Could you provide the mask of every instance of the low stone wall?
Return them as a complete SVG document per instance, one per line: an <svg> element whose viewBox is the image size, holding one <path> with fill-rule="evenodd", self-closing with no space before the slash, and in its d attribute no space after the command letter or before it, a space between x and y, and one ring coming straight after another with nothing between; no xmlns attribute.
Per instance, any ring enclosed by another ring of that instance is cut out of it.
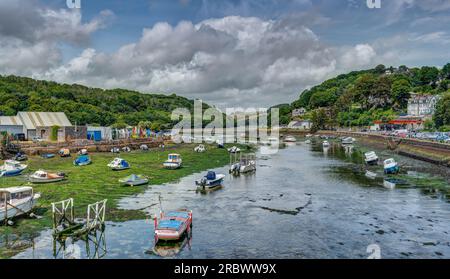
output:
<svg viewBox="0 0 450 279"><path fill-rule="evenodd" d="M110 152L113 147L123 148L124 147L129 147L133 150L139 149L141 145L146 145L150 148L154 148L157 147L164 142L164 139L160 138L156 139L146 139L124 140L101 142L86 141L82 142L54 143L49 144L29 143L22 144L20 145L22 152L28 155L38 155L50 153L57 153L60 149L65 148L69 149L73 153L75 153L82 149L86 149L90 152Z"/></svg>

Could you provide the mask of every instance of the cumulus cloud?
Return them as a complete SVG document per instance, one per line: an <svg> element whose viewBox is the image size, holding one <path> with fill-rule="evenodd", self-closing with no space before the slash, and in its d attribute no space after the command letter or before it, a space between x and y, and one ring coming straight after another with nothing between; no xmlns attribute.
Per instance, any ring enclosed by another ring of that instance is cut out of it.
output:
<svg viewBox="0 0 450 279"><path fill-rule="evenodd" d="M51 69L59 65L62 59L62 54L58 45L64 43L76 46L84 47L88 45L92 34L101 28L105 27L107 20L111 18L113 14L109 11L102 11L99 15L89 22L83 24L80 10L75 9L69 10L64 9L56 10L43 6L37 0L2 0L0 3L0 72L4 74L16 74L29 75Z"/></svg>
<svg viewBox="0 0 450 279"><path fill-rule="evenodd" d="M290 102L298 97L299 92L337 74L350 70L369 67L375 65L377 53L371 45L363 43L354 46L332 47L325 44L306 24L309 20L305 15L289 16L274 20L266 20L256 17L230 16L205 20L195 24L186 20L174 25L161 22L143 30L141 37L135 42L122 46L110 54L89 47L89 39L95 31L103 27L113 13L105 11L89 22L83 22L79 10L54 10L40 6L36 9L23 9L13 1L1 1L0 15L20 15L24 21L9 17L18 25L0 22L0 73L16 74L69 83L77 83L105 88L126 88L152 93L175 93L191 98L199 98L220 106L269 106L275 103ZM78 56L63 63L60 42L79 46L83 49ZM311 24L325 23L326 17L319 20ZM30 4L39 5L33 0L22 0Z"/></svg>
<svg viewBox="0 0 450 279"><path fill-rule="evenodd" d="M288 20L264 20L254 17L231 16L222 18L205 20L197 24L185 21L173 26L166 23L157 23L151 28L144 29L141 37L136 43L128 44L111 54L101 53L91 49L83 51L81 55L62 65L45 72L41 77L64 82L74 82L104 87L125 87L147 92L177 93L192 98L200 98L219 105L270 105L276 102L288 102L295 98L302 89L314 85L345 67L366 66L370 64L375 53L369 45L359 45L353 48L338 51L323 44L315 33L304 25L294 23L292 17ZM337 59L340 54L350 58Z"/></svg>

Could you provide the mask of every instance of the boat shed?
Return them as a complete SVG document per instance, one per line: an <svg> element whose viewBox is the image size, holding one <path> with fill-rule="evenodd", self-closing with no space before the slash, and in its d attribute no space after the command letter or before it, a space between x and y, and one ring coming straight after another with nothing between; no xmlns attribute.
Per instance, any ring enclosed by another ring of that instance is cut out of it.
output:
<svg viewBox="0 0 450 279"><path fill-rule="evenodd" d="M50 127L57 126L61 128L73 126L65 114L66 113L60 112L19 112L17 116L21 121L23 125L23 132L28 140L32 139L32 138L37 136L42 137L37 132L37 127Z"/></svg>
<svg viewBox="0 0 450 279"><path fill-rule="evenodd" d="M112 140L112 129L109 127L103 127L91 126L87 126L87 138L90 140L98 141L107 140Z"/></svg>
<svg viewBox="0 0 450 279"><path fill-rule="evenodd" d="M19 134L23 133L23 125L19 118L16 116L0 116L0 132L6 132L13 135Z"/></svg>

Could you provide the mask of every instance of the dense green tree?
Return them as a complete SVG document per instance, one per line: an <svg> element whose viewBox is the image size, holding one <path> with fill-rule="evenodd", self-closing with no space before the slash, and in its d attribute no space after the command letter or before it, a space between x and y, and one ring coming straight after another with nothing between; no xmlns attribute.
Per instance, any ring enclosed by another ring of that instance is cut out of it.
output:
<svg viewBox="0 0 450 279"><path fill-rule="evenodd" d="M394 81L392 85L392 95L394 102L395 107L399 109L404 109L406 108L408 103L408 99L410 98L411 86L410 82L408 80L404 79L401 79Z"/></svg>
<svg viewBox="0 0 450 279"><path fill-rule="evenodd" d="M450 63L449 63L445 65L442 70L441 73L442 78L446 79L450 79Z"/></svg>
<svg viewBox="0 0 450 279"><path fill-rule="evenodd" d="M316 131L325 129L329 121L329 119L325 110L326 109L321 108L313 111L312 110L311 117L312 125L311 129L314 133Z"/></svg>
<svg viewBox="0 0 450 279"><path fill-rule="evenodd" d="M450 124L450 93L447 93L443 95L443 96L439 101L436 107L436 111L434 115L433 119L437 128L440 128L444 126L449 126Z"/></svg>
<svg viewBox="0 0 450 279"><path fill-rule="evenodd" d="M163 125L168 124L169 127L174 124L170 119L171 113L174 109L181 107L193 110L193 101L173 94L169 96L165 95L147 94L121 89L106 90L78 85L59 84L54 82L42 81L27 78L12 76L0 76L0 114L12 116L19 111L64 111L72 123L80 125L96 123L107 126L117 123L136 125L143 121L158 121ZM204 109L210 108L205 103Z"/></svg>
<svg viewBox="0 0 450 279"><path fill-rule="evenodd" d="M324 91L319 91L313 94L310 99L309 108L313 109L321 107L328 107L334 104L334 103L337 99L337 88L331 88Z"/></svg>
<svg viewBox="0 0 450 279"><path fill-rule="evenodd" d="M381 65L376 66L374 70L374 72L378 74L382 74L386 72L386 68L385 65L379 64Z"/></svg>

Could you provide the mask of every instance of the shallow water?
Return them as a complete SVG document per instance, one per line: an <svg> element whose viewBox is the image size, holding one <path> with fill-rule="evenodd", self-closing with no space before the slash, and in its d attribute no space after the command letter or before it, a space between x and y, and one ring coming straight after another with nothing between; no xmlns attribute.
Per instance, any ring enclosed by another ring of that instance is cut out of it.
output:
<svg viewBox="0 0 450 279"><path fill-rule="evenodd" d="M450 204L445 197L435 195L414 187L399 188L392 190L385 189L379 181L365 178L362 166L354 163L362 159L356 152L348 153L336 145L324 152L320 146L311 146L301 143L288 146L266 160L259 160L256 174L233 178L227 175L223 188L205 195L195 191L194 181L204 174L197 174L183 178L179 182L149 187L145 193L123 199L120 204L122 208L143 210L151 216L159 212L159 195L164 209L188 208L193 210L193 225L192 237L179 244L154 249L153 230L153 220L140 220L121 223L107 223L104 233L99 233L89 241L75 241L73 247L71 238L67 240L65 249L57 242L55 248L60 253L54 253L51 231L47 230L32 241L29 248L16 255L16 258L59 258L68 257L97 258L158 258L162 256L181 258L368 258L367 247L372 244L380 245L382 258L450 258ZM227 167L215 170L227 174ZM381 166L372 170L382 173Z"/></svg>

